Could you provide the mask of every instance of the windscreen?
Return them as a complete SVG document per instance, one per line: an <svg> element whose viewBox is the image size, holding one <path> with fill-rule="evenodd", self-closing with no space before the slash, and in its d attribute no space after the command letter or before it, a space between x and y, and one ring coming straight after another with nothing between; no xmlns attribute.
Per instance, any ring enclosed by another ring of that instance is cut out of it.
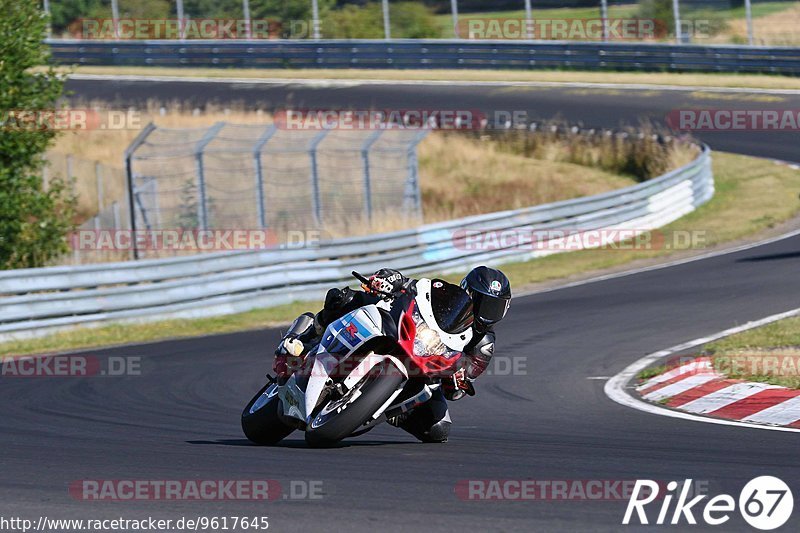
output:
<svg viewBox="0 0 800 533"><path fill-rule="evenodd" d="M458 286L437 279L432 281L431 304L435 320L441 329L447 333L456 334L461 333L468 329L473 323L473 303L467 292Z"/></svg>

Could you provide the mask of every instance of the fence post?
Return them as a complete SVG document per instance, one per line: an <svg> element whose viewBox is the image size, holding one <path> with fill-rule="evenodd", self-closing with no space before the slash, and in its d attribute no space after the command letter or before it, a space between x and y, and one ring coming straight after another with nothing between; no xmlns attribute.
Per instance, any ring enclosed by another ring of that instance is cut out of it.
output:
<svg viewBox="0 0 800 533"><path fill-rule="evenodd" d="M48 19L46 33L48 39L52 38L52 33L51 16L50 5L49 0L43 0L43 9Z"/></svg>
<svg viewBox="0 0 800 533"><path fill-rule="evenodd" d="M96 160L95 165L96 186L97 198L97 204L98 214L102 211L104 204L104 190L102 176L102 171L100 162Z"/></svg>
<svg viewBox="0 0 800 533"><path fill-rule="evenodd" d="M176 10L178 21L179 27L178 25L179 31L179 39L183 41L185 36L184 27L184 19L185 15L184 11L183 0L177 0L176 4Z"/></svg>
<svg viewBox="0 0 800 533"><path fill-rule="evenodd" d="M322 213L318 170L317 157L317 147L329 132L329 130L322 129L312 140L309 147L309 152L311 163L311 175L312 197L312 202L315 221L318 227L322 225Z"/></svg>
<svg viewBox="0 0 800 533"><path fill-rule="evenodd" d="M608 8L608 0L601 0L601 8L602 30L602 37L604 42L607 42L609 39L609 31Z"/></svg>
<svg viewBox="0 0 800 533"><path fill-rule="evenodd" d="M133 174L132 167L132 157L136 150L143 144L146 139L157 127L151 122L149 122L126 149L124 153L124 157L126 176L127 199L129 210L130 229L132 234L132 253L134 261L139 258L139 253L137 243L137 239L135 238L136 226L135 195Z"/></svg>
<svg viewBox="0 0 800 533"><path fill-rule="evenodd" d="M257 206L258 219L261 228L267 228L265 207L264 206L265 201L264 190L263 175L261 157L261 151L266 144L277 131L275 124L272 124L264 131L254 146L253 151L256 184Z"/></svg>
<svg viewBox="0 0 800 533"><path fill-rule="evenodd" d="M115 39L120 39L119 30L119 17L118 0L111 0L112 14L112 19L114 30L114 35Z"/></svg>
<svg viewBox="0 0 800 533"><path fill-rule="evenodd" d="M384 130L378 129L370 134L363 144L361 152L363 165L364 189L365 212L369 225L372 226L372 215L371 178L370 171L369 152L371 148L381 135Z"/></svg>
<svg viewBox="0 0 800 533"><path fill-rule="evenodd" d="M389 6L388 0L382 0L383 23L384 27L384 34L387 41L391 39Z"/></svg>
<svg viewBox="0 0 800 533"><path fill-rule="evenodd" d="M673 0L673 13L674 17L675 29L676 41L678 45L683 44L682 32L680 15L680 11L679 0Z"/></svg>
<svg viewBox="0 0 800 533"><path fill-rule="evenodd" d="M525 0L526 27L526 36L528 40L533 39L533 20L532 15L531 0ZM471 38L468 35L467 38Z"/></svg>
<svg viewBox="0 0 800 533"><path fill-rule="evenodd" d="M312 0L312 30L313 40L320 40L320 25L319 13L318 0Z"/></svg>
<svg viewBox="0 0 800 533"><path fill-rule="evenodd" d="M113 201L111 205L112 214L114 227L115 231L120 229L121 222L119 209L119 205L117 201Z"/></svg>
<svg viewBox="0 0 800 533"><path fill-rule="evenodd" d="M42 168L42 190L47 191L48 189L49 181L48 177L49 173L49 160L46 160Z"/></svg>
<svg viewBox="0 0 800 533"><path fill-rule="evenodd" d="M195 159L197 180L198 192L198 224L199 228L204 230L208 229L208 205L203 162L203 154L206 147L224 126L226 122L218 122L209 128L202 138L198 142L195 147Z"/></svg>
<svg viewBox="0 0 800 533"><path fill-rule="evenodd" d="M458 21L459 16L458 13L458 0L451 0L451 7L453 23L454 31L454 35L456 38L460 38L459 32Z"/></svg>
<svg viewBox="0 0 800 533"><path fill-rule="evenodd" d="M409 203L413 207L418 218L422 216L421 196L418 175L418 164L416 150L417 146L424 138L427 134L429 130L421 129L412 140L407 149L408 173L404 203L404 209L407 209Z"/></svg>
<svg viewBox="0 0 800 533"><path fill-rule="evenodd" d="M75 180L73 176L73 158L71 154L67 154L66 157L66 178L69 189L71 195L75 196Z"/></svg>
<svg viewBox="0 0 800 533"><path fill-rule="evenodd" d="M749 45L752 46L754 45L754 30L752 13L752 9L751 0L745 0L746 20L747 25L748 41Z"/></svg>
<svg viewBox="0 0 800 533"><path fill-rule="evenodd" d="M249 4L249 0L243 0L243 17L245 25L245 35L247 39L252 39L251 24Z"/></svg>

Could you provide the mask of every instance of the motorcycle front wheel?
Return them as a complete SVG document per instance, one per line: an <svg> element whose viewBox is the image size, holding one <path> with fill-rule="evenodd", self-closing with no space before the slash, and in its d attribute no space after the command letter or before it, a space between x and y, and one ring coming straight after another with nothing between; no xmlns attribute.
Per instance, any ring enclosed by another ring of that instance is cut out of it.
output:
<svg viewBox="0 0 800 533"><path fill-rule="evenodd" d="M349 436L369 420L379 407L385 404L406 379L403 373L389 360L385 360L371 369L369 373L341 398L328 402L310 423L305 433L305 439L308 445L314 447L330 446Z"/></svg>
<svg viewBox="0 0 800 533"><path fill-rule="evenodd" d="M281 401L278 395L278 383L270 382L261 389L246 406L242 413L241 422L244 434L251 441L260 445L274 445L289 435L295 429L283 423L279 417L278 412L281 407Z"/></svg>

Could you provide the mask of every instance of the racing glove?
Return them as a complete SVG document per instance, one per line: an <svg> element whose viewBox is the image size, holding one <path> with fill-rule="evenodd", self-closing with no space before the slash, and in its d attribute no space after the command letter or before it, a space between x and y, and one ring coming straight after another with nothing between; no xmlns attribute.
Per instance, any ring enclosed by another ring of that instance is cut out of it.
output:
<svg viewBox="0 0 800 533"><path fill-rule="evenodd" d="M305 345L296 337L286 337L281 341L275 354L275 358L273 364L273 370L278 378L283 378L288 377L295 370L299 368L304 359Z"/></svg>
<svg viewBox="0 0 800 533"><path fill-rule="evenodd" d="M475 395L475 390L471 380L467 378L465 370L461 369L455 373L451 377L444 380L442 384L442 388L445 398L450 401L455 401L461 399L466 395L473 396Z"/></svg>
<svg viewBox="0 0 800 533"><path fill-rule="evenodd" d="M369 285L363 285L365 291L385 297L403 292L407 279L403 274L396 270L383 268L377 271L369 279Z"/></svg>

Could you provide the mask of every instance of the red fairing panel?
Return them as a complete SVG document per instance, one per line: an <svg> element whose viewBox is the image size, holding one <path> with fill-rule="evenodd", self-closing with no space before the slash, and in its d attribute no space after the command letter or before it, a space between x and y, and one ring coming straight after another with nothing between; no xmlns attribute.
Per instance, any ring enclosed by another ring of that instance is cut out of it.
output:
<svg viewBox="0 0 800 533"><path fill-rule="evenodd" d="M447 348L442 344L436 332L427 325L416 310L416 304L413 299L408 308L403 314L400 321L398 342L421 375L432 376L450 375L457 370L457 365L464 353L454 351ZM430 352L431 345L441 347L435 352ZM410 375L414 375L414 368L409 368ZM417 338L421 335L425 335L426 339Z"/></svg>

